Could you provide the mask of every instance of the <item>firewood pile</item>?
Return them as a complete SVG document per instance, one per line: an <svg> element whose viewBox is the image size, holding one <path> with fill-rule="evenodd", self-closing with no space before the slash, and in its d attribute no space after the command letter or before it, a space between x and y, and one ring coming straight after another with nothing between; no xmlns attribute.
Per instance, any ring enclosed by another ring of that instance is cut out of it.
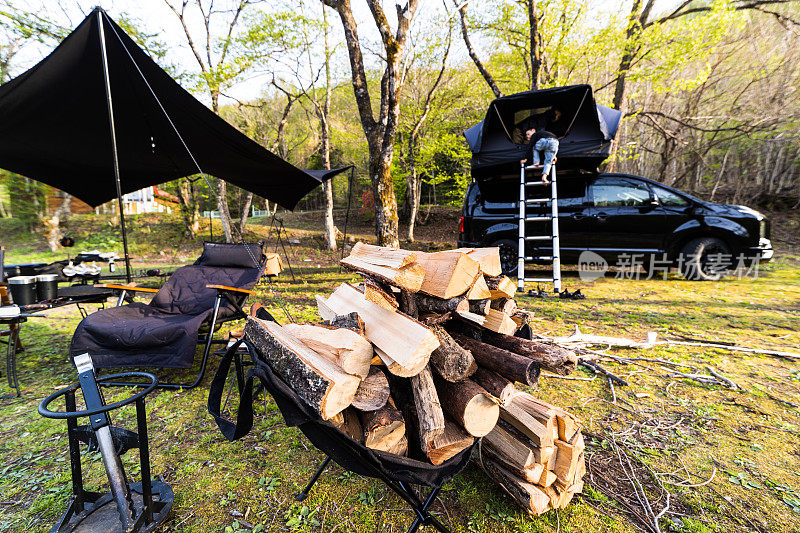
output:
<svg viewBox="0 0 800 533"><path fill-rule="evenodd" d="M482 438L473 457L477 464L527 511L538 515L551 508L563 508L581 488L585 469L580 424L568 413L515 388L514 382L535 386L541 369L563 375L573 372L578 361L572 350L513 336L528 320L530 314L516 307L514 282L502 275L498 248L462 249L432 253L416 252L357 243L341 264L364 277L359 285L343 284L327 297L315 296L322 323L282 325L249 317L244 331L272 368L308 405L350 437L369 448L441 464L474 444L476 438Z"/></svg>

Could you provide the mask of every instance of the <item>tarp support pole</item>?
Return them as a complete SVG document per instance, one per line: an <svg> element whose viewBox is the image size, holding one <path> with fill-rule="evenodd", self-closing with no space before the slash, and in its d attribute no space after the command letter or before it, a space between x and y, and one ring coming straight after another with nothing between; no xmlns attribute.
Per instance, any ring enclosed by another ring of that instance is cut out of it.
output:
<svg viewBox="0 0 800 533"><path fill-rule="evenodd" d="M116 183L116 188L119 210L123 242L126 273L126 280L129 284L132 281L125 220L121 188L119 164L115 130L108 63L102 11L98 10L97 15L102 59L109 120L111 137L114 171Z"/></svg>

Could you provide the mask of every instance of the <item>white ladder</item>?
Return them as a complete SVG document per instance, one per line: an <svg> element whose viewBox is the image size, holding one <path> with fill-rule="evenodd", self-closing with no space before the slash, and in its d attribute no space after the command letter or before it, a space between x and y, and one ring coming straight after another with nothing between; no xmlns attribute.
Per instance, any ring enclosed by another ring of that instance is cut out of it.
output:
<svg viewBox="0 0 800 533"><path fill-rule="evenodd" d="M561 275L558 201L555 163L551 166L549 184L542 181L528 181L528 172L531 171L538 178L541 174L541 167L527 166L521 163L520 180L519 209L519 225L518 266L518 291L524 292L526 282L553 283L555 293L561 293ZM546 260L552 261L552 272L550 277L526 277L525 268L526 262ZM552 256L526 256L526 241L547 241L551 241L552 247ZM548 235L528 235L526 231L526 222L550 222L551 230ZM529 205L546 203L551 202L551 211L549 215L543 216L527 216L525 208ZM550 197L529 198L528 192L530 187L545 187L550 185Z"/></svg>

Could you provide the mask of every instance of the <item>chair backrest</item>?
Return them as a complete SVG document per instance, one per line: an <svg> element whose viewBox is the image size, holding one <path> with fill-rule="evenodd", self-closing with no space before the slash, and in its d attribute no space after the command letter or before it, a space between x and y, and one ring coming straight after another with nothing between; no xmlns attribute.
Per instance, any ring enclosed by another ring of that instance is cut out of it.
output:
<svg viewBox="0 0 800 533"><path fill-rule="evenodd" d="M264 260L260 243L231 244L205 243L203 253L195 264L182 267L176 270L162 287L150 303L151 306L168 313L197 315L212 309L217 293L215 289L206 288L206 285L223 285L237 288L250 289L258 282L264 267ZM227 309L231 305L223 299L223 306ZM254 266L253 255L257 258L258 264Z"/></svg>

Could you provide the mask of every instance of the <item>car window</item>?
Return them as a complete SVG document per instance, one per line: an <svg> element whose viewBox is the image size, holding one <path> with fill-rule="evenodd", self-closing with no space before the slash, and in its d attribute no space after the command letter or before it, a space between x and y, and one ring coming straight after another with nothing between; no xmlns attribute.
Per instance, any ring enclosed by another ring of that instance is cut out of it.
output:
<svg viewBox="0 0 800 533"><path fill-rule="evenodd" d="M652 188L656 197L662 206L673 207L683 207L690 204L687 200L673 192L663 188L654 186Z"/></svg>
<svg viewBox="0 0 800 533"><path fill-rule="evenodd" d="M621 207L625 206L632 207L647 206L650 201L650 193L646 185L623 181L606 181L602 180L595 183L592 187L592 193L594 205L598 207Z"/></svg>
<svg viewBox="0 0 800 533"><path fill-rule="evenodd" d="M584 179L568 178L558 180L557 188L558 196L558 205L560 208L582 206L584 202L586 187Z"/></svg>

